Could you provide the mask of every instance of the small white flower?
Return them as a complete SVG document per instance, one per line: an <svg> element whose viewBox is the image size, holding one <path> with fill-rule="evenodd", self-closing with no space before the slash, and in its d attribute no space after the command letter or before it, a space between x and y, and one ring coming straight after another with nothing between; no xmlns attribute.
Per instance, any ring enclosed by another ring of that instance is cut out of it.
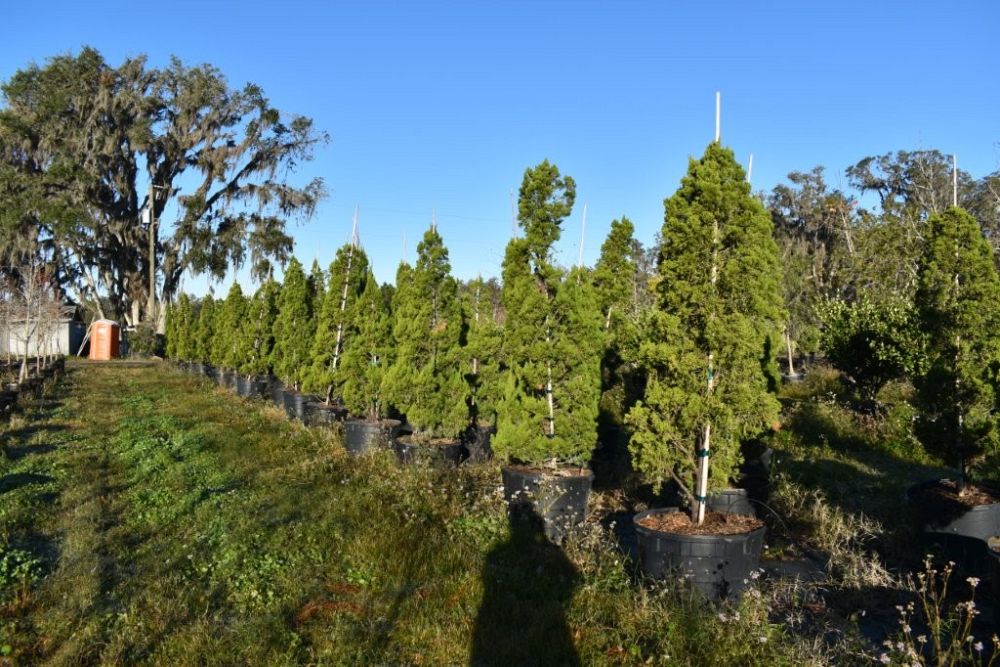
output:
<svg viewBox="0 0 1000 667"><path fill-rule="evenodd" d="M980 640L974 644L973 648L978 652L982 652L984 647L983 648L983 644Z"/></svg>
<svg viewBox="0 0 1000 667"><path fill-rule="evenodd" d="M977 577L971 577L971 576L967 578L967 582L969 583L971 587L975 588L980 582L980 579Z"/></svg>
<svg viewBox="0 0 1000 667"><path fill-rule="evenodd" d="M919 635L916 639L918 643L923 644L927 643L927 639L926 635Z"/></svg>
<svg viewBox="0 0 1000 667"><path fill-rule="evenodd" d="M764 644L762 643L767 643L768 639L767 635L762 635L758 637L758 639L759 643Z"/></svg>
<svg viewBox="0 0 1000 667"><path fill-rule="evenodd" d="M886 654L884 653L880 655L879 660L882 664L890 664L891 660L891 658Z"/></svg>

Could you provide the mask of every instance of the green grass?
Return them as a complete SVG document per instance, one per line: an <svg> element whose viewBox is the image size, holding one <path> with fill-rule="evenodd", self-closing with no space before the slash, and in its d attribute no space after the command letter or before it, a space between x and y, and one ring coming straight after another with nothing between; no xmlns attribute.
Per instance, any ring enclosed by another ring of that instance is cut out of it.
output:
<svg viewBox="0 0 1000 667"><path fill-rule="evenodd" d="M274 408L240 399L159 365L77 364L51 396L5 427L6 455L0 459L0 664L87 664L588 665L652 664L787 665L864 662L870 657L847 608L801 620L811 591L777 581L746 597L738 608L714 608L692 601L683 591L636 581L634 566L616 550L613 533L598 520L622 505L616 493L595 494L591 521L560 550L506 517L495 463L452 470L399 466L388 453L361 459L347 458L335 431L311 430L288 423ZM895 538L852 497L866 488L886 515L903 481L938 469L903 459L895 447L871 447L864 426L839 424L845 413L834 408L808 415L790 413L775 444L781 452L775 501L801 541L835 554L834 574L822 586L849 588L851 566L873 555L889 563ZM842 433L834 439L809 441L821 433Z"/></svg>

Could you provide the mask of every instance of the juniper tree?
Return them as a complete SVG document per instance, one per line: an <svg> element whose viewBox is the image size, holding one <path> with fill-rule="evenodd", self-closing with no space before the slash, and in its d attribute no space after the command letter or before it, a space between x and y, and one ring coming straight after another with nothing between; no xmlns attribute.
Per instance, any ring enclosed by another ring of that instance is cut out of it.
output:
<svg viewBox="0 0 1000 667"><path fill-rule="evenodd" d="M319 263L318 259L314 259L307 279L309 287L313 312L318 313L322 307L325 296L325 290L327 277Z"/></svg>
<svg viewBox="0 0 1000 667"><path fill-rule="evenodd" d="M501 390L500 379L503 327L501 319L500 288L495 279L488 282L479 277L462 288L462 299L466 323L465 344L461 347L467 379L471 418L478 427L495 425L497 405Z"/></svg>
<svg viewBox="0 0 1000 667"><path fill-rule="evenodd" d="M293 257L284 271L284 280L278 300L278 312L274 326L274 334L273 363L276 374L287 384L296 390L300 389L305 372L309 364L309 356L313 335L313 321L311 309L311 296L308 281L301 264Z"/></svg>
<svg viewBox="0 0 1000 667"><path fill-rule="evenodd" d="M212 349L213 353L213 364L231 370L237 370L241 364L241 330L245 323L246 302L239 282L233 282L225 298L216 310L216 325Z"/></svg>
<svg viewBox="0 0 1000 667"><path fill-rule="evenodd" d="M460 346L463 324L455 279L451 276L448 252L437 229L433 225L424 235L417 248L417 261L405 280L397 283L392 308L396 360L386 373L386 394L389 401L404 413L417 432L418 437L441 438L457 436L469 424L468 393L463 372Z"/></svg>
<svg viewBox="0 0 1000 667"><path fill-rule="evenodd" d="M648 376L645 397L630 411L627 421L634 431L630 445L638 469L659 483L672 477L695 503L694 520L702 522L709 483L725 485L739 464L741 440L758 434L776 419L780 405L770 391L765 366L774 362L770 341L783 323L781 274L770 216L752 195L743 171L730 150L713 142L698 161L693 158L677 192L665 201L665 220L661 234L656 308L639 353Z"/></svg>
<svg viewBox="0 0 1000 667"><path fill-rule="evenodd" d="M246 376L267 374L271 369L271 355L274 344L274 324L277 316L280 287L272 278L268 278L258 289L247 305L246 316L241 327L240 344L241 363L238 370Z"/></svg>
<svg viewBox="0 0 1000 667"><path fill-rule="evenodd" d="M636 257L642 254L642 247L633 237L634 228L628 218L612 221L608 236L602 245L600 255L593 272L593 280L606 336L602 358L601 375L602 388L601 405L602 426L605 430L603 438L612 437L608 430L623 426L625 414L638 398L642 386L641 375L625 358L633 356L638 344L638 323L642 307L640 295L646 288L641 282Z"/></svg>
<svg viewBox="0 0 1000 667"><path fill-rule="evenodd" d="M336 375L342 360L345 337L351 335L354 325L350 318L354 311L350 309L363 292L369 271L368 259L362 248L354 243L342 245L327 272L328 281L323 300L316 313L315 332L310 355L311 363L307 385L311 391L322 391L325 395L325 401L328 405L332 401Z"/></svg>
<svg viewBox="0 0 1000 667"><path fill-rule="evenodd" d="M591 283L573 271L568 277L553 263L552 246L560 238L562 221L570 214L575 198L575 182L547 161L526 170L519 192L518 221L525 237L510 240L504 257L502 302L506 311L505 352L509 365L502 380L503 392L498 408L498 432L492 444L499 455L527 462L563 461L584 464L596 442L596 422L599 397L599 370L602 322Z"/></svg>
<svg viewBox="0 0 1000 667"><path fill-rule="evenodd" d="M215 301L211 294L202 298L199 307L195 332L194 357L200 363L211 364L216 315Z"/></svg>
<svg viewBox="0 0 1000 667"><path fill-rule="evenodd" d="M194 361L195 329L196 322L194 314L193 305L189 296L182 292L171 310L174 314L175 321L174 330L174 354L176 359L184 361Z"/></svg>
<svg viewBox="0 0 1000 667"><path fill-rule="evenodd" d="M178 360L177 349L177 341L179 328L179 316L177 303L172 303L167 306L165 317L165 329L164 333L165 339L165 354L167 358L174 360Z"/></svg>
<svg viewBox="0 0 1000 667"><path fill-rule="evenodd" d="M927 448L942 454L960 470L962 489L971 469L986 454L996 452L1000 443L997 414L1000 376L1000 286L992 250L974 218L962 209L952 208L929 218L929 236L919 269L916 305L920 324L927 341L928 367L916 382L918 400L923 410L917 427Z"/></svg>
<svg viewBox="0 0 1000 667"><path fill-rule="evenodd" d="M390 315L388 304L373 274L369 269L365 282L364 290L357 301L351 306L351 318L355 325L353 332L345 340L342 367L336 378L337 388L351 414L373 421L381 420L385 411L385 402L383 396L383 382L386 369L391 362L393 346Z"/></svg>

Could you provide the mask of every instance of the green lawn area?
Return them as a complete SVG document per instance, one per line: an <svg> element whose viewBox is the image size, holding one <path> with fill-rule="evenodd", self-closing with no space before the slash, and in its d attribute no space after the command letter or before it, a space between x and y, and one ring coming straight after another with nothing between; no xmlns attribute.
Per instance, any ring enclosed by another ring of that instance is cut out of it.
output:
<svg viewBox="0 0 1000 667"><path fill-rule="evenodd" d="M64 382L4 428L0 476L0 664L85 664L602 665L641 664L739 665L868 664L878 650L863 639L857 615L877 588L887 600L903 594L899 570L920 558L888 522L906 480L941 470L851 441L808 442L789 430L775 440L780 453L773 502L791 531L788 553L804 547L830 560L821 582L768 581L734 608L712 608L692 601L682 590L638 581L632 564L621 554L607 516L634 507L618 489L594 494L590 522L561 549L548 544L534 530L508 524L496 462L448 470L398 465L389 452L357 460L346 457L337 431L301 428L261 402L246 401L161 365L76 363ZM868 506L858 494L863 488L873 500Z"/></svg>

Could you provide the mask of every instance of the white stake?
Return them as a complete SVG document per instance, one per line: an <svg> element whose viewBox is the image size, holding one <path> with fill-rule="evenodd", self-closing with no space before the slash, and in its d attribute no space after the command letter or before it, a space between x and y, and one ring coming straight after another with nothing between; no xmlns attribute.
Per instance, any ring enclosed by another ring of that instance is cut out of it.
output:
<svg viewBox="0 0 1000 667"><path fill-rule="evenodd" d="M511 230L512 236L516 236L516 224L517 220L514 195L512 188L509 193L511 212Z"/></svg>
<svg viewBox="0 0 1000 667"><path fill-rule="evenodd" d="M721 92L717 91L716 94L716 104L715 127L715 143L719 143L721 136Z"/></svg>
<svg viewBox="0 0 1000 667"><path fill-rule="evenodd" d="M953 206L957 208L958 206L958 183L957 160L957 155L953 154Z"/></svg>
<svg viewBox="0 0 1000 667"><path fill-rule="evenodd" d="M356 204L352 221L352 229L350 243L353 248L357 248L359 244L358 226L359 212L359 208Z"/></svg>
<svg viewBox="0 0 1000 667"><path fill-rule="evenodd" d="M581 234L579 251L578 256L578 268L582 268L583 266L584 243L585 239L585 228L587 216L587 204L585 201L583 212L581 227Z"/></svg>
<svg viewBox="0 0 1000 667"><path fill-rule="evenodd" d="M431 229L436 232L437 223L436 220L436 208L432 210L432 220Z"/></svg>
<svg viewBox="0 0 1000 667"><path fill-rule="evenodd" d="M753 159L753 153L750 153L749 158L747 173L746 179L747 183L751 183L752 179Z"/></svg>

